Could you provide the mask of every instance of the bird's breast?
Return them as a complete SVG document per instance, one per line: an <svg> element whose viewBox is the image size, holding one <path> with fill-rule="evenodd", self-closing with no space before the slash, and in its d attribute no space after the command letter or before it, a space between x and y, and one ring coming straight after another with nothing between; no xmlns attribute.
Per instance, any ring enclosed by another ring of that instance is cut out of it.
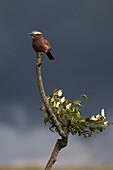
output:
<svg viewBox="0 0 113 170"><path fill-rule="evenodd" d="M38 40L32 41L32 46L36 52L42 52L46 53L48 50L46 46L45 46L43 42L37 39Z"/></svg>

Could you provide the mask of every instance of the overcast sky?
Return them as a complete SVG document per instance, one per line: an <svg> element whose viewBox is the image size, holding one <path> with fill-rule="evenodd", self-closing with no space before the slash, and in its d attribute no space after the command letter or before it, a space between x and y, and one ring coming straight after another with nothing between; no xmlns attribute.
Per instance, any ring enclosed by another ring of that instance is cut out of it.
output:
<svg viewBox="0 0 113 170"><path fill-rule="evenodd" d="M50 61L44 54L42 57L42 73L46 95L51 94L55 88L62 88L67 99L73 100L85 93L88 97L88 101L83 101L84 109L82 109L82 115L91 115L99 113L102 108L105 108L107 119L113 123L113 1L99 0L53 0L44 1L42 0L25 0L21 1L15 0L1 0L0 3L0 84L0 163L18 163L27 162L46 163L58 136L51 133L43 123L43 116L39 109L42 103L37 84L35 63L36 55L31 46L31 37L27 34L33 30L37 30L43 32L44 37L49 40L52 47L52 53L55 59L54 61ZM113 152L112 148L113 140L113 127L110 127L100 135L93 136L92 139L85 140L81 137L76 136L70 138L68 147L61 151L57 164L57 165L62 164L89 165L100 165L104 163L108 163L112 164L113 160Z"/></svg>

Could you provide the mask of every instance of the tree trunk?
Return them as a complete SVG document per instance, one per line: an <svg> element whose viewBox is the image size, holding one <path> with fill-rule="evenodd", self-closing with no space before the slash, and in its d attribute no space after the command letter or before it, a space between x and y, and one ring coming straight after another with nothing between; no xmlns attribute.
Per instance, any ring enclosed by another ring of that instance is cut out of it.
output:
<svg viewBox="0 0 113 170"><path fill-rule="evenodd" d="M68 140L68 135L67 137L60 139L58 139L52 153L50 158L44 170L51 170L53 166L57 159L57 157L59 153L59 151L63 148L67 146Z"/></svg>

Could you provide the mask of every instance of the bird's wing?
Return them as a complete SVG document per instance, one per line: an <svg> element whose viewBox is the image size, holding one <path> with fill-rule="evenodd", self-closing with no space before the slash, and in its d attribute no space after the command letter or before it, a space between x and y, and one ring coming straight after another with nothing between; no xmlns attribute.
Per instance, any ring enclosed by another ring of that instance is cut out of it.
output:
<svg viewBox="0 0 113 170"><path fill-rule="evenodd" d="M33 40L32 45L33 47L36 52L40 51L41 52L46 52L47 50L47 48L43 45L45 44L41 41L42 40L36 39L35 43Z"/></svg>
<svg viewBox="0 0 113 170"><path fill-rule="evenodd" d="M45 46L46 44L51 50L51 47L48 41L45 39L44 42Z"/></svg>

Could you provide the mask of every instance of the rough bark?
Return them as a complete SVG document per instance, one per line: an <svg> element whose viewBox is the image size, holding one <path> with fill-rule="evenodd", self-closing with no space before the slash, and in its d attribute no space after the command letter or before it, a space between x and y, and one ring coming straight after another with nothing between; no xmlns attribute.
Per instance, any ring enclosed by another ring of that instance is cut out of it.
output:
<svg viewBox="0 0 113 170"><path fill-rule="evenodd" d="M61 139L58 139L52 153L50 158L45 168L45 170L51 170L51 169L53 165L56 161L57 157L58 154L61 149L67 146L68 140L68 136L65 129L66 127L66 126L63 128L62 128L54 114L54 113L49 104L46 96L45 93L42 80L41 73L41 57L42 53L40 52L38 52L36 58L36 72L37 78L39 89L41 96L41 97L46 108L49 115L53 121L53 122L56 127L58 132L61 137Z"/></svg>
<svg viewBox="0 0 113 170"><path fill-rule="evenodd" d="M50 158L44 170L51 170L52 166L53 166L57 159L57 157L59 153L59 151L63 148L67 146L68 140L68 135L67 137L60 139L58 139L56 143Z"/></svg>

